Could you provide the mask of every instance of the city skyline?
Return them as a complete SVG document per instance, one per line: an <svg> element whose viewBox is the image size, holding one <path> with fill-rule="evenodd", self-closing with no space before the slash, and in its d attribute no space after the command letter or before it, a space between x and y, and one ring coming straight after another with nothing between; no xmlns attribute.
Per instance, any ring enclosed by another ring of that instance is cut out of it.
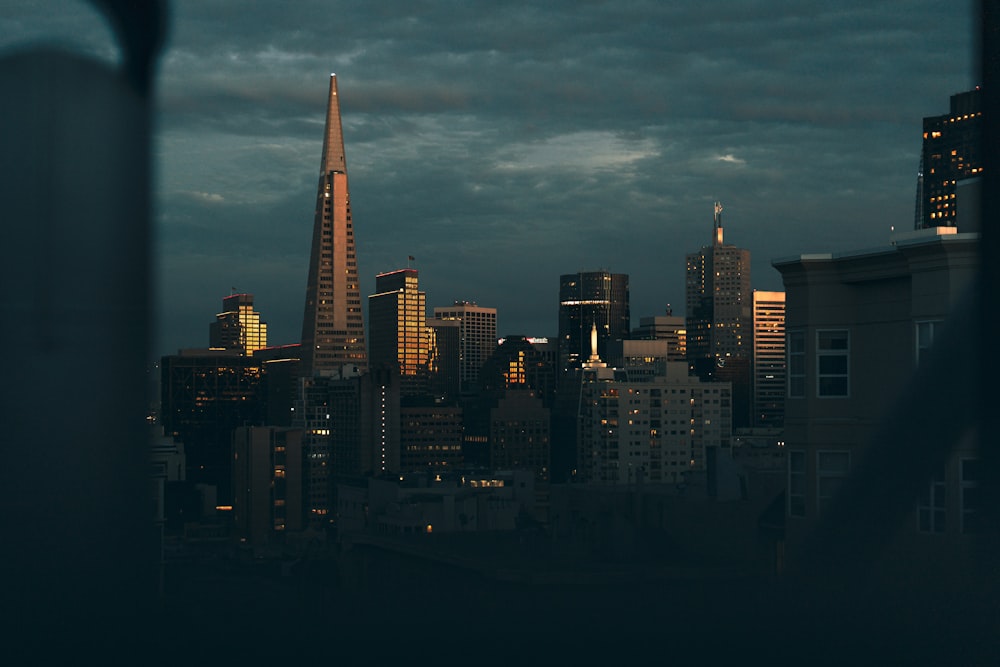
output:
<svg viewBox="0 0 1000 667"><path fill-rule="evenodd" d="M362 8L345 5L255 7L238 15L207 4L174 2L170 32L156 81L157 134L155 138L158 332L155 356L205 344L204 322L233 285L255 296L272 344L297 343L302 316L315 188L315 163L325 108L325 76L339 74L363 295L372 294L375 274L402 268L412 254L431 308L463 299L498 309L498 335L556 335L559 274L602 269L629 274L633 318L683 311L684 255L705 245L713 201L724 202L729 241L752 252L755 289L780 290L780 277L769 263L777 257L885 244L890 229L911 226L923 117L941 113L951 95L973 88L971 4L949 7L927 2L839 4L835 7L753 5L546 5L453 11L434 5ZM43 5L15 1L0 19L0 46L9 47L40 35L55 35L107 58L109 32L98 13L82 2L51 18Z"/></svg>

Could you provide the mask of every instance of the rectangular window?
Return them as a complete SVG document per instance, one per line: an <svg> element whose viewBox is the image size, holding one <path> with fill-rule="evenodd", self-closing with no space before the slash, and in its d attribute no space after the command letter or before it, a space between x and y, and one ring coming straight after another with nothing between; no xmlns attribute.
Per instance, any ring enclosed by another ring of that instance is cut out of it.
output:
<svg viewBox="0 0 1000 667"><path fill-rule="evenodd" d="M805 335L805 331L788 331L787 336L788 398L804 398L806 391L805 369L806 365Z"/></svg>
<svg viewBox="0 0 1000 667"><path fill-rule="evenodd" d="M934 338L943 323L943 320L927 320L915 322L915 360L918 366L932 347Z"/></svg>
<svg viewBox="0 0 1000 667"><path fill-rule="evenodd" d="M848 475L850 464L850 453L845 451L818 451L817 456L817 502L818 510L821 514L831 503L836 496Z"/></svg>
<svg viewBox="0 0 1000 667"><path fill-rule="evenodd" d="M918 501L917 511L918 531L928 533L943 533L946 529L946 486L943 472L934 476L924 488L924 491Z"/></svg>
<svg viewBox="0 0 1000 667"><path fill-rule="evenodd" d="M788 515L795 517L803 517L806 513L805 503L806 471L806 455L804 451L789 451L788 462Z"/></svg>
<svg viewBox="0 0 1000 667"><path fill-rule="evenodd" d="M817 335L817 396L823 398L844 398L849 396L849 332L845 330L818 330Z"/></svg>
<svg viewBox="0 0 1000 667"><path fill-rule="evenodd" d="M980 512L981 502L979 483L981 478L980 459L969 458L960 460L960 493L961 515L961 533L968 534L981 532L981 525L982 517Z"/></svg>

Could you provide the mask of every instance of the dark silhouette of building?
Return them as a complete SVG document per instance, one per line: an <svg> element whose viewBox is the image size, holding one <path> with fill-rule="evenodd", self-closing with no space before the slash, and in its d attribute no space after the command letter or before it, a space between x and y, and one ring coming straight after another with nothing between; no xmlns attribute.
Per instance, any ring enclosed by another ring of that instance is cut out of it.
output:
<svg viewBox="0 0 1000 667"><path fill-rule="evenodd" d="M161 418L164 432L182 441L185 447L188 485L204 484L216 487L218 501L222 504L231 504L231 440L233 431L238 427L263 424L265 411L262 396L262 365L256 359L241 354L239 350L193 349L184 351L161 358Z"/></svg>
<svg viewBox="0 0 1000 667"><path fill-rule="evenodd" d="M338 370L345 364L363 369L367 361L358 271L336 76L331 74L327 114L314 221L302 333L302 373L306 376Z"/></svg>
<svg viewBox="0 0 1000 667"><path fill-rule="evenodd" d="M596 324L598 333L598 353L602 356L606 354L607 341L628 337L631 329L629 302L629 280L627 274L617 274L604 270L560 275L558 325L560 372L565 373L568 369L577 367L590 356L590 336L592 325Z"/></svg>
<svg viewBox="0 0 1000 667"><path fill-rule="evenodd" d="M981 148L983 127L982 112L982 90L978 87L972 90L950 96L950 109L948 113L923 118L923 137L920 170L918 174L917 209L915 215L915 229L943 226L959 226L957 191L960 180L979 177L983 171L984 159Z"/></svg>

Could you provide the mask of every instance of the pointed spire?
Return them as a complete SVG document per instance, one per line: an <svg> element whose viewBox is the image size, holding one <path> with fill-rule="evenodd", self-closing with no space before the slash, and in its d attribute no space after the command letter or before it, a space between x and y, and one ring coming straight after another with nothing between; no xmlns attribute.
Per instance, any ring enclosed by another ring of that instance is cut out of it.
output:
<svg viewBox="0 0 1000 667"><path fill-rule="evenodd" d="M335 74L331 73L330 78L329 97L327 109L326 127L322 152L321 167L321 173L326 174L332 171L346 172L346 163L337 86L337 79Z"/></svg>

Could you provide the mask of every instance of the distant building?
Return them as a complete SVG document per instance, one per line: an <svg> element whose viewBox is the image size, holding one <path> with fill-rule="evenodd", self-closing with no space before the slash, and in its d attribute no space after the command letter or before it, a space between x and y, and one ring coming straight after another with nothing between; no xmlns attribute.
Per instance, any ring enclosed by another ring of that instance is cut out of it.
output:
<svg viewBox="0 0 1000 667"><path fill-rule="evenodd" d="M232 433L238 426L263 425L265 411L262 393L262 364L237 349L189 349L161 358L161 404L160 417L165 434L183 442L186 456L186 481L193 485L201 484L216 487L218 502L228 505L231 501L231 463L230 450Z"/></svg>
<svg viewBox="0 0 1000 667"><path fill-rule="evenodd" d="M452 402L460 396L461 378L461 322L457 320L447 320L432 318L426 321L428 332L428 393L441 401Z"/></svg>
<svg viewBox="0 0 1000 667"><path fill-rule="evenodd" d="M301 372L308 377L329 372L339 373L344 366L351 366L363 370L367 362L359 278L336 76L331 74L329 89L325 129L316 202L301 340L302 345Z"/></svg>
<svg viewBox="0 0 1000 667"><path fill-rule="evenodd" d="M538 392L525 388L506 390L490 413L490 460L492 469L531 470L538 482L548 482L550 474L550 410L546 407Z"/></svg>
<svg viewBox="0 0 1000 667"><path fill-rule="evenodd" d="M977 231L971 218L959 215L957 189L962 180L979 178L984 168L984 157L981 152L983 127L981 88L977 88L951 96L949 113L923 118L923 138L915 220L915 229L945 226L959 226L961 231Z"/></svg>
<svg viewBox="0 0 1000 667"><path fill-rule="evenodd" d="M723 243L722 205L715 203L713 242L696 253L688 254L686 260L687 350L688 362L701 379L727 381L732 384L734 405L733 418L735 427L749 426L751 422L751 387L750 368L752 356L752 328L751 251Z"/></svg>
<svg viewBox="0 0 1000 667"><path fill-rule="evenodd" d="M431 402L424 405L407 405L400 408L399 450L399 470L404 473L424 470L460 469L464 461L462 452L463 432L462 408L454 405L441 405Z"/></svg>
<svg viewBox="0 0 1000 667"><path fill-rule="evenodd" d="M273 427L250 427L237 428L233 436L233 517L236 536L247 544L262 546L273 542L286 532L300 531L305 527L303 499L303 473L302 430Z"/></svg>
<svg viewBox="0 0 1000 667"><path fill-rule="evenodd" d="M783 424L785 394L786 362L785 353L785 292L753 290L753 352L752 375L753 427L779 426Z"/></svg>
<svg viewBox="0 0 1000 667"><path fill-rule="evenodd" d="M666 375L637 381L619 379L620 374L607 369L584 373L579 404L577 481L599 484L633 484L645 482L683 483L689 472L705 470L707 448L730 448L732 432L732 400L730 384L722 382L706 382L688 374L687 363L672 362L667 364Z"/></svg>
<svg viewBox="0 0 1000 667"><path fill-rule="evenodd" d="M598 336L598 353L603 357L607 354L607 342L628 337L631 329L631 319L629 301L629 279L627 274L618 274L602 270L561 275L559 290L558 335L560 365L559 370L561 375L585 362L590 352L590 335L592 326L596 324Z"/></svg>
<svg viewBox="0 0 1000 667"><path fill-rule="evenodd" d="M395 365L400 375L400 387L404 396L426 395L428 387L428 332L426 324L426 294L419 290L417 269L407 268L376 275L375 294L369 296L369 362L373 365Z"/></svg>
<svg viewBox="0 0 1000 667"><path fill-rule="evenodd" d="M460 322L460 354L459 371L461 391L466 393L478 389L479 374L481 367L493 352L497 345L497 309L478 306L475 302L457 301L451 306L434 308L434 318L441 320L452 320Z"/></svg>
<svg viewBox="0 0 1000 667"><path fill-rule="evenodd" d="M687 361L687 334L685 318L669 314L667 315L641 317L639 326L631 331L631 340L668 340L668 361Z"/></svg>
<svg viewBox="0 0 1000 667"><path fill-rule="evenodd" d="M261 321L260 313L254 310L253 294L233 294L223 299L223 312L216 315L216 321L210 324L210 348L235 349L246 355L252 355L258 350L267 347L267 324Z"/></svg>

